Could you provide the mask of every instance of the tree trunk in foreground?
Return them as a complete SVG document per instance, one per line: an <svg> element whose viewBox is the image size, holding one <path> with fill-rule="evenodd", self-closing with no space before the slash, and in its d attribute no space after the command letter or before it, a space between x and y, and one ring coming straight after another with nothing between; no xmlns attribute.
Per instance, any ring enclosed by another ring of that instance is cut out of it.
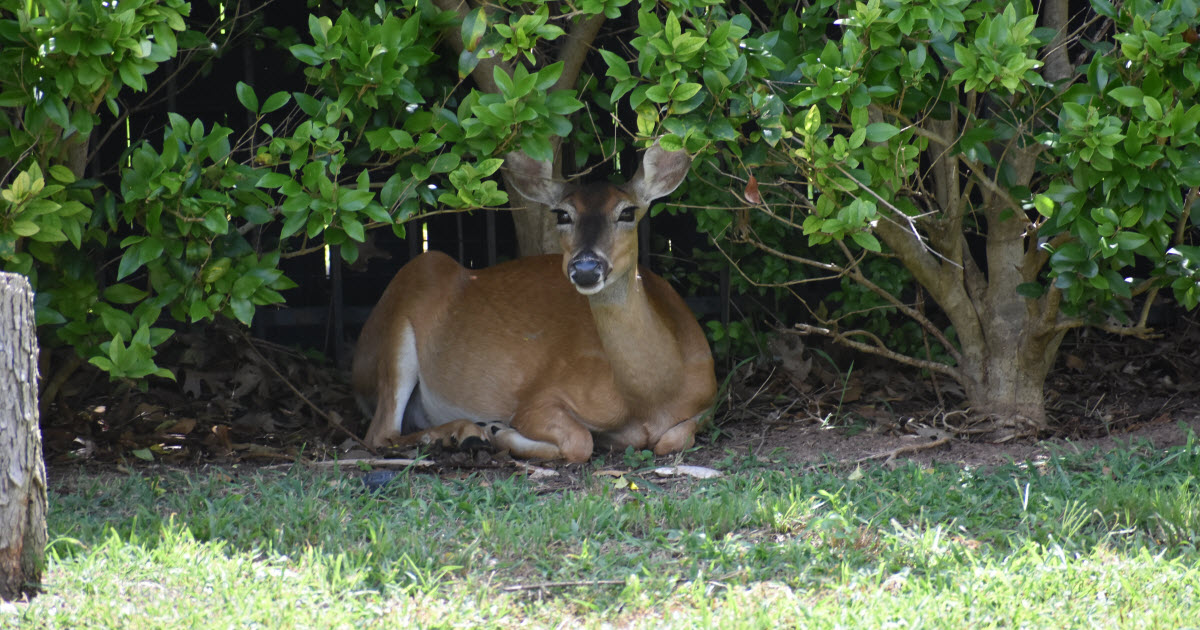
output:
<svg viewBox="0 0 1200 630"><path fill-rule="evenodd" d="M47 541L46 521L47 497L37 406L37 346L35 332L32 291L26 277L0 272L0 599L9 600L35 592L42 576L44 547Z"/></svg>

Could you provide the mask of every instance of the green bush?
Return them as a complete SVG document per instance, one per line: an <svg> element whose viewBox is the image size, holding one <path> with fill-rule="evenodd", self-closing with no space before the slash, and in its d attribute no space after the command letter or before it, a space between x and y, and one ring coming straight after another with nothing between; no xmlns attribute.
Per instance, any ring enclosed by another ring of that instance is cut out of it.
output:
<svg viewBox="0 0 1200 630"><path fill-rule="evenodd" d="M256 22L256 14L224 15L214 24L189 24L191 5L180 0L83 3L0 0L0 259L35 282L43 343L66 344L117 378L167 373L154 364L154 348L170 334L163 317L189 323L225 315L248 323L259 306L278 303L291 282L277 268L284 257L335 244L352 261L368 230L386 225L402 233L404 222L438 209L467 210L511 203L497 178L504 153L518 149L567 171L651 138L698 155L682 203L722 251L709 260L734 260L734 289L761 293L821 278L838 280L837 296L803 310L801 328L956 379L971 407L1020 429L1044 427L1041 385L1067 329L1094 324L1124 334L1147 334L1147 308L1164 289L1188 309L1199 302L1200 249L1187 241L1200 177L1200 46L1196 44L1197 2L1097 1L1073 16L1066 1L1032 3L903 0L732 5L714 2L503 2L472 8L445 0L313 3L305 32ZM146 83L167 60L191 69L224 52L204 34L225 33L288 51L303 72L306 89L268 95L241 83L230 93L256 120L249 130L171 115L156 138L133 138L115 178L86 177L115 165L89 165L101 136L101 106L123 124L122 101L154 87ZM569 136L574 162L564 166L558 149ZM523 250L537 235L519 229ZM754 333L721 329L727 340Z"/></svg>

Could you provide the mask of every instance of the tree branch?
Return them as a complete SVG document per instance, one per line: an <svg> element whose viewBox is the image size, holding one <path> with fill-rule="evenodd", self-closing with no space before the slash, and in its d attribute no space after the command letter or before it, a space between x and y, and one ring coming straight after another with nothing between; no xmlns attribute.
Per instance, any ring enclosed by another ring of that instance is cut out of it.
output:
<svg viewBox="0 0 1200 630"><path fill-rule="evenodd" d="M987 176L986 169L975 161L960 155L960 159L972 172L975 181L989 192L1003 200L1006 206L1016 212L1023 212L1021 205L1009 195L1008 191L999 186L993 179ZM952 141L923 127L915 125L912 128L916 134L929 139L943 146L950 147L954 145Z"/></svg>
<svg viewBox="0 0 1200 630"><path fill-rule="evenodd" d="M952 367L942 363L910 357L887 348L879 338L869 331L861 330L854 330L842 332L806 324L797 323L793 326L798 332L793 334L817 334L831 338L837 343L867 353L880 356L907 365L921 369L925 369L942 374L960 383L965 383L964 376ZM874 344L865 343L851 339L851 335L868 337Z"/></svg>
<svg viewBox="0 0 1200 630"><path fill-rule="evenodd" d="M926 318L924 314L900 300L889 292L875 284L863 274L858 266L852 266L846 270L852 279L889 303L907 317L915 321L934 337L959 364L964 360L956 347L947 339L939 328ZM851 255L844 242L838 240L837 244L848 258Z"/></svg>
<svg viewBox="0 0 1200 630"><path fill-rule="evenodd" d="M606 18L602 13L589 16L575 23L566 35L558 56L558 60L564 63L562 73L556 83L552 86L552 90L573 89L581 67L584 62L598 32Z"/></svg>

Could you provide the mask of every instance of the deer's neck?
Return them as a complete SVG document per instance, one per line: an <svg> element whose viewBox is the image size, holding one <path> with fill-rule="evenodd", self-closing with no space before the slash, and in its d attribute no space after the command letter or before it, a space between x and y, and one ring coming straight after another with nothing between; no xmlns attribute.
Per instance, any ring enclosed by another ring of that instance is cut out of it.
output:
<svg viewBox="0 0 1200 630"><path fill-rule="evenodd" d="M636 268L621 277L611 279L612 283L601 292L588 298L599 335L613 372L617 387L635 399L647 400L664 391L675 391L682 371L682 358L674 332L661 312L650 299L643 281Z"/></svg>

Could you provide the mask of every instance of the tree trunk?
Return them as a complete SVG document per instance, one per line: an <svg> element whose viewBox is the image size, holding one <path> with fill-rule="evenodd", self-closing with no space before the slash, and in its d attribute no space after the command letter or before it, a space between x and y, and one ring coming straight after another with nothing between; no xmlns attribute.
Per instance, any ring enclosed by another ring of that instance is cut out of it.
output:
<svg viewBox="0 0 1200 630"><path fill-rule="evenodd" d="M1064 335L1062 331L1038 334L1039 323L1028 319L1022 314L1003 322L996 319L983 323L985 342L980 352L963 352L965 360L958 368L965 378L961 379L967 399L975 420L972 428L986 438L996 440L1035 436L1047 427L1044 393L1044 384Z"/></svg>
<svg viewBox="0 0 1200 630"><path fill-rule="evenodd" d="M1052 366L1063 335L1044 314L1049 306L1042 300L1032 300L1017 293L1023 255L1023 239L1018 231L1024 228L1019 216L1003 221L996 220L988 229L988 272L974 265L964 247L963 265L940 264L917 242L912 234L892 224L876 231L930 294L953 324L958 337L956 363L949 372L961 386L972 415L972 432L997 440L1034 435L1047 427L1044 403L1044 381Z"/></svg>
<svg viewBox="0 0 1200 630"><path fill-rule="evenodd" d="M1069 0L1043 0L1041 9L1039 13L1044 25L1055 30L1054 38L1046 50L1044 75L1050 82L1060 82L1074 75L1074 69L1071 65L1067 49L1069 21Z"/></svg>
<svg viewBox="0 0 1200 630"><path fill-rule="evenodd" d="M47 497L37 406L37 346L35 332L32 291L26 277L0 272L0 599L8 600L36 592L42 576L44 547L47 541L46 521Z"/></svg>
<svg viewBox="0 0 1200 630"><path fill-rule="evenodd" d="M551 214L536 204L531 203L523 209L514 210L512 214L518 246L518 255L522 257L554 253L560 253L560 247L556 238L556 232L546 225Z"/></svg>
<svg viewBox="0 0 1200 630"><path fill-rule="evenodd" d="M1046 298L1026 298L1017 291L1020 284L1036 279L1040 263L1030 237L1030 223L1022 206L1002 189L980 178L953 154L941 158L931 170L938 219L926 219L927 244L900 222L880 222L875 231L927 291L953 325L958 340L954 367L947 371L961 386L972 415L971 432L996 440L1035 435L1048 427L1043 384L1054 362L1065 329L1058 327L1058 302ZM984 203L977 210L986 230L984 251L971 251L963 237L969 202L960 185L969 178L978 183ZM1014 183L1029 186L1037 165L1037 147L1003 147ZM925 133L935 144L950 148L961 126L954 114L948 122L931 121Z"/></svg>
<svg viewBox="0 0 1200 630"><path fill-rule="evenodd" d="M527 200L516 192L518 188L510 184L506 169L503 171L506 188L510 193L510 204L515 208L511 214L513 219L518 246L518 255L522 257L556 253L561 251L552 213L543 205L531 200ZM554 138L555 154L553 173L555 177L561 177L561 153L557 150L560 143ZM516 200L524 200L523 204Z"/></svg>

